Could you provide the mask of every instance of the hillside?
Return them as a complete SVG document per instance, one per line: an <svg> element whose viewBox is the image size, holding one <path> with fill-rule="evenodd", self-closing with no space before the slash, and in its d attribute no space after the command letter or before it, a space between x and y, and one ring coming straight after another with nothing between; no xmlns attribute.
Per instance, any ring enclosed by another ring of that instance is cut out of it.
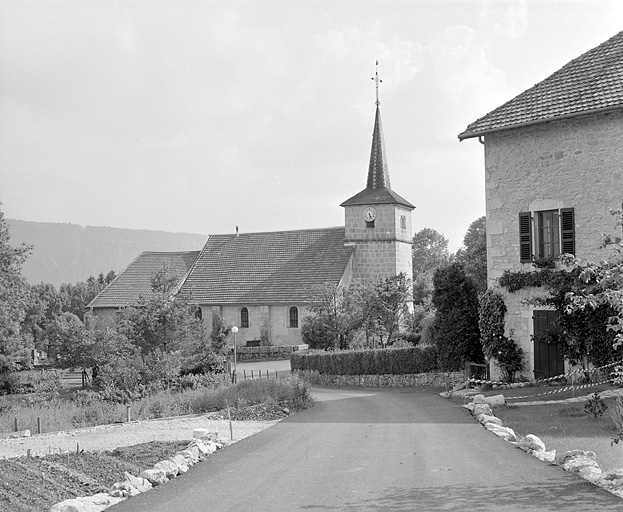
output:
<svg viewBox="0 0 623 512"><path fill-rule="evenodd" d="M91 275L105 274L112 270L118 273L143 251L183 251L200 250L206 242L207 235L198 234L88 226L84 227L75 224L35 222L10 219L6 219L11 235L10 244L15 246L22 242L33 246L33 251L23 268L23 275L32 284L44 282L58 286L63 283L73 283L86 280Z"/></svg>

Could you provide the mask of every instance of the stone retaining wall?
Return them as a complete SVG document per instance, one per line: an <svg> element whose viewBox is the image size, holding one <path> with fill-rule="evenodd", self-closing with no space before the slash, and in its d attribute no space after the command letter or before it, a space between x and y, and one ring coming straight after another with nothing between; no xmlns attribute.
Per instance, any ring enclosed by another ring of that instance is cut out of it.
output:
<svg viewBox="0 0 623 512"><path fill-rule="evenodd" d="M320 374L317 372L308 372L297 371L296 373L305 376L311 377L313 383L321 385L347 387L445 387L452 388L457 385L465 382L465 376L463 372L446 372L394 375L387 374L383 375L334 375Z"/></svg>
<svg viewBox="0 0 623 512"><path fill-rule="evenodd" d="M259 361L270 360L289 359L292 353L307 348L307 345L289 345L285 346L270 346L248 347L237 347L237 361Z"/></svg>

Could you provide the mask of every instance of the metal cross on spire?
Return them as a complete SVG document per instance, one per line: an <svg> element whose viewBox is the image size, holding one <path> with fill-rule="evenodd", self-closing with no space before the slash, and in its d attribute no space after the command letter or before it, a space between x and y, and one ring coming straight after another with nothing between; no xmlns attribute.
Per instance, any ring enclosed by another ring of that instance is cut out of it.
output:
<svg viewBox="0 0 623 512"><path fill-rule="evenodd" d="M376 60L376 70L375 77L371 77L376 83L376 101L375 103L377 107L380 105L379 96L379 83L382 83L382 80L379 79L378 70L378 66L379 62L380 61Z"/></svg>

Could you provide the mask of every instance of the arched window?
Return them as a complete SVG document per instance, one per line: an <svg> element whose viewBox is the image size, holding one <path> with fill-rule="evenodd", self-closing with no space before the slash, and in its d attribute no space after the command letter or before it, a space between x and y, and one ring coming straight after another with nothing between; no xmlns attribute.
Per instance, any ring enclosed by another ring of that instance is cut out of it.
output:
<svg viewBox="0 0 623 512"><path fill-rule="evenodd" d="M249 313L247 308L245 307L244 306L241 310L240 315L240 327L243 328L248 328L249 326Z"/></svg>
<svg viewBox="0 0 623 512"><path fill-rule="evenodd" d="M289 310L289 327L292 328L298 328L299 324L298 319L298 308L294 306L292 306Z"/></svg>

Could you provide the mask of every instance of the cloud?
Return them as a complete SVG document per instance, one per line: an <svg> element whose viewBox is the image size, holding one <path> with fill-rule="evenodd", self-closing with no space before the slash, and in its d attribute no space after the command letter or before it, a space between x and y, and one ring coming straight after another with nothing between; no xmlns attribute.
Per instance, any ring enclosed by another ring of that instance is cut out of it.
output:
<svg viewBox="0 0 623 512"><path fill-rule="evenodd" d="M493 30L495 34L511 40L522 38L526 33L528 22L528 0L509 0L496 2L485 0L480 5L480 18L481 26L486 26Z"/></svg>

